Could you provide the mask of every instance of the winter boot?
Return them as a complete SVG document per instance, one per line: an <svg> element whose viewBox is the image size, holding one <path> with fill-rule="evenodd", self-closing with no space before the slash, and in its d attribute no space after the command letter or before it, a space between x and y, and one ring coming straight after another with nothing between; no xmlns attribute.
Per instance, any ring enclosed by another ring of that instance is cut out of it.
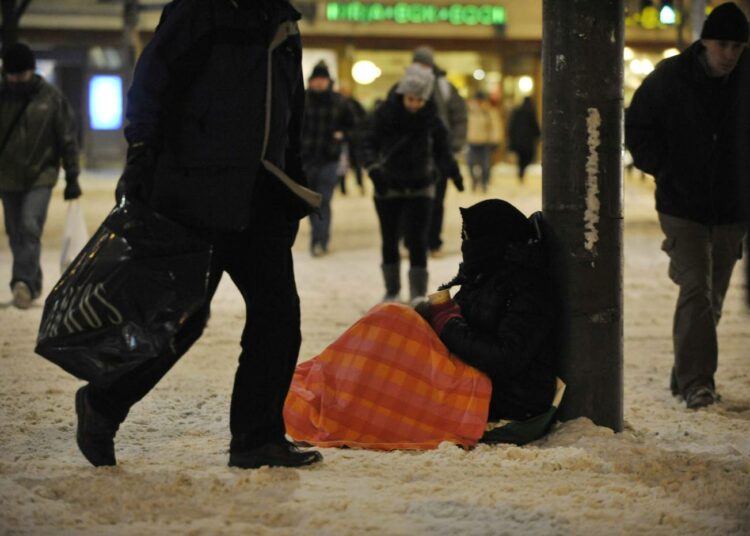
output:
<svg viewBox="0 0 750 536"><path fill-rule="evenodd" d="M93 466L116 466L116 461L114 449L114 437L119 427L119 423L112 421L99 413L92 407L87 395L87 386L83 386L76 392L75 403L78 422L76 435L77 443L81 452Z"/></svg>
<svg viewBox="0 0 750 536"><path fill-rule="evenodd" d="M382 301L385 302L400 302L400 291L401 287L400 278L400 263L394 263L392 264L385 264L381 265L386 291Z"/></svg>
<svg viewBox="0 0 750 536"><path fill-rule="evenodd" d="M426 299L428 279L428 270L424 267L412 267L409 271L408 275L409 279L410 297L410 303L415 304Z"/></svg>

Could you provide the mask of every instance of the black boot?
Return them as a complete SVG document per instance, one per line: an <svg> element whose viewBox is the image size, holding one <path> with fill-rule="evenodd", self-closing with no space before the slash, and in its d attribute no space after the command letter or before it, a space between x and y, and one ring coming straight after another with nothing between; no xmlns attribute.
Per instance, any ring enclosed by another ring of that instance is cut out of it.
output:
<svg viewBox="0 0 750 536"><path fill-rule="evenodd" d="M90 463L95 466L116 466L116 461L114 449L114 438L119 427L119 423L113 421L94 410L87 396L87 385L76 391L75 402L77 417L77 429L76 438L79 449Z"/></svg>
<svg viewBox="0 0 750 536"><path fill-rule="evenodd" d="M301 467L322 461L323 457L318 451L312 450L303 451L285 439L279 441L271 442L250 448L244 448L242 438L233 438L230 448L229 466L247 469L259 468L263 466L278 467Z"/></svg>
<svg viewBox="0 0 750 536"><path fill-rule="evenodd" d="M386 291L386 293L382 301L385 302L400 302L400 290L401 286L400 279L400 263L393 263L391 264L385 264L381 265Z"/></svg>
<svg viewBox="0 0 750 536"><path fill-rule="evenodd" d="M410 301L413 305L426 299L426 295L428 282L428 270L424 267L412 267L409 271L408 275L409 279Z"/></svg>

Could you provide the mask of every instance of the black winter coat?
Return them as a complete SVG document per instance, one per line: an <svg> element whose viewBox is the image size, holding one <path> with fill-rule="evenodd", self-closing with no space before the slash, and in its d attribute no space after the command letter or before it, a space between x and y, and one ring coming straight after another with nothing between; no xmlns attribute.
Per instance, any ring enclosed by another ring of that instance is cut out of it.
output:
<svg viewBox="0 0 750 536"><path fill-rule="evenodd" d="M138 61L128 99L126 136L130 144L142 142L157 148L158 155L153 192L150 201L153 208L182 223L201 228L234 230L246 227L249 219L249 206L255 183L261 175L267 180L281 180L287 187L281 189L293 198L315 203L316 195L307 190L299 156L301 122L304 105L304 91L301 69L301 42L296 22L301 16L286 0L235 3L228 0L180 0L167 5L155 34Z"/></svg>
<svg viewBox="0 0 750 536"><path fill-rule="evenodd" d="M438 172L445 177L458 177L458 169L450 149L447 130L437 113L436 105L431 99L417 113L410 113L403 105L402 95L391 92L386 100L374 112L365 128L362 146L362 156L366 168L377 167L381 176L393 190L414 190L426 187L435 182Z"/></svg>
<svg viewBox="0 0 750 536"><path fill-rule="evenodd" d="M540 414L549 409L555 393L556 363L556 338L554 330L556 299L547 275L546 260L541 242L528 244L513 244L508 247L503 267L494 274L477 276L474 280L463 284L454 298L461 309L462 318L450 319L439 336L447 347L463 361L488 375L493 385L488 420L511 419L517 420Z"/></svg>
<svg viewBox="0 0 750 536"><path fill-rule="evenodd" d="M656 177L656 207L659 212L705 224L729 224L744 221L740 188L750 177L747 155L750 151L750 118L748 102L750 98L750 55L746 49L733 72L725 79L707 77L699 58L705 48L699 40L682 53L662 61L637 90L626 113L625 130L626 143L638 168Z"/></svg>
<svg viewBox="0 0 750 536"><path fill-rule="evenodd" d="M355 120L350 108L340 94L330 89L326 91L318 92L309 89L306 94L305 109L302 125L302 138L301 153L303 165L320 165L325 163L339 160L343 146L343 139L336 139L334 133L339 132L346 136L354 127Z"/></svg>

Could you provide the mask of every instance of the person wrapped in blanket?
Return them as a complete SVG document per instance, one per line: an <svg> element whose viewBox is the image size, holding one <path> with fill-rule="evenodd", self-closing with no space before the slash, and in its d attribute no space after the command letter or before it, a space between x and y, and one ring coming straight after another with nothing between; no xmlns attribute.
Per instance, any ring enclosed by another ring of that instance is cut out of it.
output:
<svg viewBox="0 0 750 536"><path fill-rule="evenodd" d="M432 296L414 307L390 301L376 305L315 357L298 365L285 403L284 417L288 434L299 443L328 447L343 446L387 450L402 449L423 450L437 447L444 441L470 448L479 441L524 444L540 437L548 431L555 408L556 378L555 294L547 274L545 249L536 225L508 202L491 198L460 211L463 219L463 259L456 277L441 287L448 299L439 304ZM488 424L510 419L515 428L506 425L487 432ZM452 300L448 289L460 284L460 289Z"/></svg>
<svg viewBox="0 0 750 536"><path fill-rule="evenodd" d="M548 275L545 247L533 222L511 204L501 199L487 199L467 208L460 208L463 224L461 245L463 261L455 278L438 288L444 291L460 284L460 289L452 299L439 304L421 303L416 309L430 324L450 351L464 362L486 374L493 383L488 420L522 420L547 411L554 396L556 381L556 352L554 323L556 298Z"/></svg>

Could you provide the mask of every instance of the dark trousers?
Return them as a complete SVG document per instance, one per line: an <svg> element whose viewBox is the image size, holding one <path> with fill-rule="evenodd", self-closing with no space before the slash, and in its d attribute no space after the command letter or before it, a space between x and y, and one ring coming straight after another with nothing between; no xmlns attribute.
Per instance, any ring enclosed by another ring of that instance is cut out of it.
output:
<svg viewBox="0 0 750 536"><path fill-rule="evenodd" d="M13 259L12 272L10 284L11 288L18 280L26 283L35 299L41 294L43 276L40 262L41 254L41 239L47 215L51 194L51 187L39 187L23 192L3 192L2 199L5 226Z"/></svg>
<svg viewBox="0 0 750 536"><path fill-rule="evenodd" d="M427 243L429 250L439 250L442 246L443 242L441 238L444 214L444 201L447 185L447 178L441 174L435 183L436 187L435 196L432 201L432 209L428 228Z"/></svg>
<svg viewBox="0 0 750 536"><path fill-rule="evenodd" d="M269 442L281 440L284 436L283 407L297 360L301 341L299 300L295 282L291 247L295 239L299 223L289 221L284 212L257 195L252 207L253 213L250 224L246 230L239 232L197 231L199 235L212 244L213 252L208 284L208 294L203 309L188 320L176 337L174 349L134 370L106 389L90 387L91 405L110 418L121 422L126 416L130 407L146 395L201 335L209 316L211 301L224 271L230 276L243 297L245 304L245 324L240 342L241 348L231 401L230 426L233 437L244 436L243 445L248 448Z"/></svg>
<svg viewBox="0 0 750 536"><path fill-rule="evenodd" d="M706 385L714 387L714 377L718 363L718 351L717 328L721 315L724 300L735 264L742 254L742 244L747 228L745 224L717 225L706 225L660 213L659 220L665 236L662 248L670 257L669 275L673 282L680 287L673 321L674 373L678 391L684 394L686 390L696 385Z"/></svg>
<svg viewBox="0 0 750 536"><path fill-rule="evenodd" d="M467 153L467 165L470 171L472 182L472 191L476 191L479 187L485 193L489 184L491 168L491 160L492 154L497 146L492 144L470 144Z"/></svg>
<svg viewBox="0 0 750 536"><path fill-rule="evenodd" d="M534 159L534 149L530 147L528 148L524 148L516 149L517 159L518 177L520 181L524 180L526 168L531 164Z"/></svg>
<svg viewBox="0 0 750 536"><path fill-rule="evenodd" d="M400 263L400 256L398 246L400 235L403 232L404 242L409 250L410 262L411 267L427 267L427 231L433 204L432 199L428 197L398 197L396 198L375 198L375 204L380 224L382 261L384 265Z"/></svg>

